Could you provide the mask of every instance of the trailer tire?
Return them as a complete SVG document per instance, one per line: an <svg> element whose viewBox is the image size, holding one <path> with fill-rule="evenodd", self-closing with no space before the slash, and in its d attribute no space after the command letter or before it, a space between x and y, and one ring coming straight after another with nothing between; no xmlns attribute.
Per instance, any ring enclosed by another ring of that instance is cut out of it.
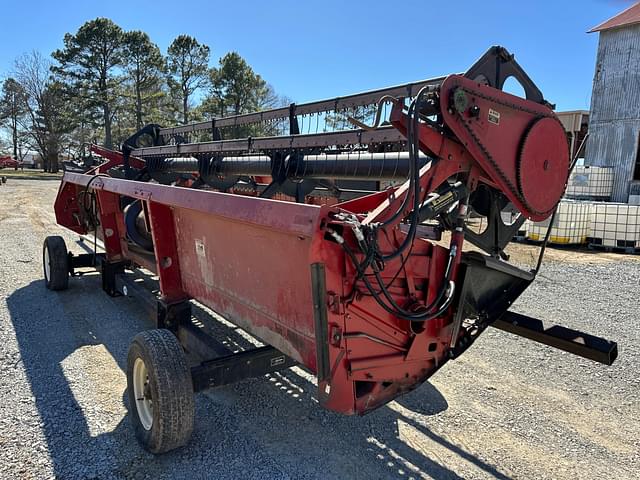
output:
<svg viewBox="0 0 640 480"><path fill-rule="evenodd" d="M191 437L194 421L194 394L191 373L184 351L174 334L165 329L157 329L142 332L134 338L129 348L127 366L127 387L131 417L136 437L145 449L154 454L160 454L186 445Z"/></svg>
<svg viewBox="0 0 640 480"><path fill-rule="evenodd" d="M47 236L43 244L43 267L45 283L46 288L57 291L67 289L69 284L69 256L67 248L63 238L59 236Z"/></svg>

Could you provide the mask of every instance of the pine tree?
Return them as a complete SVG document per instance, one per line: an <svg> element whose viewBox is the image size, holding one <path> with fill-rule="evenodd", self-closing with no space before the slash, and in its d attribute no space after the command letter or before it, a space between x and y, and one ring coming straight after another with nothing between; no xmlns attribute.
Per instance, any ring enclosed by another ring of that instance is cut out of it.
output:
<svg viewBox="0 0 640 480"><path fill-rule="evenodd" d="M112 148L112 122L118 90L123 78L119 75L123 60L123 30L109 19L99 18L87 22L81 26L75 35L67 33L64 38L64 49L53 52L52 57L59 62L52 69L65 84L68 88L68 98L78 98L82 100L89 112L96 109L100 111L102 118L101 122L104 129L104 145L108 148Z"/></svg>
<svg viewBox="0 0 640 480"><path fill-rule="evenodd" d="M185 125L189 121L190 103L193 94L206 85L208 80L207 75L210 50L208 46L201 44L193 37L186 35L180 35L170 45L167 52L167 61L168 81L171 92L175 97L180 98L182 113L182 121Z"/></svg>

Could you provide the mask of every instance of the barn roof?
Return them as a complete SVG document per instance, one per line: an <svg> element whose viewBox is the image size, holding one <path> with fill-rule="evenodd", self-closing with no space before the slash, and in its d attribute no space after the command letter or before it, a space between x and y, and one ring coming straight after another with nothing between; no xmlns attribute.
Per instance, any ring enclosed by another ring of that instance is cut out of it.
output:
<svg viewBox="0 0 640 480"><path fill-rule="evenodd" d="M640 2L636 2L631 6L620 13L600 24L592 28L588 33L597 32L611 29L634 24L640 24Z"/></svg>

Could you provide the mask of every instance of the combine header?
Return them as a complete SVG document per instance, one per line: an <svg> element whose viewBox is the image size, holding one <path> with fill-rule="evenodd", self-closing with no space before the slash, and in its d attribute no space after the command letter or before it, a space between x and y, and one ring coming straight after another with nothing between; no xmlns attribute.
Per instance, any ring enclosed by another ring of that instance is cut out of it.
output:
<svg viewBox="0 0 640 480"><path fill-rule="evenodd" d="M557 326L545 329L541 321L507 310L536 277L545 247L534 270L524 270L510 263L504 249L526 218L539 221L552 215L563 193L571 166L564 129L536 86L504 48L493 47L467 72L344 97L168 128L150 124L125 142L120 153L93 147L107 161L86 174L65 173L54 207L58 223L82 235L94 232L104 245L104 253L69 254L61 237L47 237L43 252L46 287L63 290L78 268L93 267L101 271L104 289L111 295L137 295L124 270L145 270L158 275L161 295L150 302L158 328L138 335L131 345L127 368L131 416L139 439L151 452L160 453L187 443L193 426L193 392L299 364L316 375L320 405L343 414L364 414L419 386L445 363L463 353L489 325L607 364L618 355L615 343ZM201 302L267 344L254 350L231 353L191 319L191 298ZM513 77L524 87L525 99L501 91L507 77ZM487 226L482 232L473 226L481 216ZM505 212L517 211L517 218L505 222Z"/></svg>

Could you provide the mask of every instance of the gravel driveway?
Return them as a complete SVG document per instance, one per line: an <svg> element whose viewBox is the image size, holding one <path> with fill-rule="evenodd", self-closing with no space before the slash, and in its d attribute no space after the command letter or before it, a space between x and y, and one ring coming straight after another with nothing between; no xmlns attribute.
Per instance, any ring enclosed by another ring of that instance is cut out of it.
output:
<svg viewBox="0 0 640 480"><path fill-rule="evenodd" d="M345 417L321 409L317 404L313 379L299 368L196 395L196 429L189 447L156 458L142 450L134 439L127 412L124 369L129 341L138 332L152 326L133 298L110 298L101 291L97 274L72 279L70 290L56 294L45 289L41 271L41 244L47 234L62 234L73 251L82 252L75 236L55 225L52 207L58 181L12 180L0 188L0 479L84 479L317 478L364 479L552 478L556 479L597 478L636 479L640 470L640 331L639 327L640 259L628 256L585 254L552 255L537 280L516 305L515 310L616 340L621 353L613 367L606 367L490 329L463 357L447 365L417 390L362 418ZM219 333L230 345L245 346L250 341L237 329L220 323Z"/></svg>

